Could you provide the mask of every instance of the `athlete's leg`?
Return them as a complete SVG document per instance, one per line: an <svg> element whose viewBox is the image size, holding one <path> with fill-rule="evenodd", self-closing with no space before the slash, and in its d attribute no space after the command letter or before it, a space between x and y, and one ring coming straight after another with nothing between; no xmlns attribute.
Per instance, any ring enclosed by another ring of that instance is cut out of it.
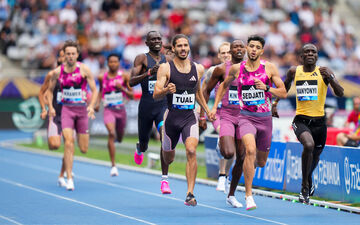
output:
<svg viewBox="0 0 360 225"><path fill-rule="evenodd" d="M254 134L250 133L247 133L249 134L245 134L242 138L242 141L244 145L246 154L245 157L243 167L244 176L245 180L245 196L252 196L252 184L254 176L255 171L254 162L255 164L256 154L256 142Z"/></svg>
<svg viewBox="0 0 360 225"><path fill-rule="evenodd" d="M64 143L65 141L64 150L64 162L65 170L67 174L68 179L72 179L72 173L73 160L74 150L74 146L73 129L69 128L64 128L63 131Z"/></svg>
<svg viewBox="0 0 360 225"><path fill-rule="evenodd" d="M116 152L115 148L115 144L114 144L116 136L115 131L115 124L113 123L107 123L105 125L108 131L108 142L107 144L110 158L112 166L113 168L115 165L115 152Z"/></svg>
<svg viewBox="0 0 360 225"><path fill-rule="evenodd" d="M49 117L48 134L48 146L50 150L56 150L60 147L61 143L61 123L60 123L55 120L57 118L55 117Z"/></svg>
<svg viewBox="0 0 360 225"><path fill-rule="evenodd" d="M237 139L236 142L236 157L235 164L232 171L232 178L229 192L228 197L230 196L234 196L235 192L243 171L243 165L245 157L245 149L243 145L242 144L241 140Z"/></svg>
<svg viewBox="0 0 360 225"><path fill-rule="evenodd" d="M160 155L161 165L162 175L168 175L168 172L169 164L165 163L164 158L163 149L161 145L160 150ZM160 135L160 140L162 141L163 128L164 130L163 126L161 126L159 131ZM172 156L173 158L174 159L175 154Z"/></svg>
<svg viewBox="0 0 360 225"><path fill-rule="evenodd" d="M194 188L195 184L195 181L197 173L197 165L196 154L196 150L198 143L198 139L197 139L193 137L188 137L185 142L186 154L187 158L186 169L186 175L188 188L187 193L193 193Z"/></svg>
<svg viewBox="0 0 360 225"><path fill-rule="evenodd" d="M299 140L302 145L303 145L302 162L302 188L306 190L309 190L309 185L308 178L310 174L311 168L313 161L314 141L312 136L310 132L306 131L305 131L300 135Z"/></svg>

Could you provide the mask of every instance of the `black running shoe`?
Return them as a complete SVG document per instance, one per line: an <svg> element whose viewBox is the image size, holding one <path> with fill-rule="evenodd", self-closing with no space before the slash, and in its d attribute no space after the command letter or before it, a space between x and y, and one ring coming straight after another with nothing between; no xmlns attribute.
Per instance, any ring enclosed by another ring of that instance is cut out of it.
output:
<svg viewBox="0 0 360 225"><path fill-rule="evenodd" d="M305 189L302 189L299 195L299 202L302 203L306 204L310 204L310 202L309 191Z"/></svg>
<svg viewBox="0 0 360 225"><path fill-rule="evenodd" d="M190 206L196 206L197 204L197 202L194 195L193 194L189 192L187 195L186 199L184 203L185 205Z"/></svg>

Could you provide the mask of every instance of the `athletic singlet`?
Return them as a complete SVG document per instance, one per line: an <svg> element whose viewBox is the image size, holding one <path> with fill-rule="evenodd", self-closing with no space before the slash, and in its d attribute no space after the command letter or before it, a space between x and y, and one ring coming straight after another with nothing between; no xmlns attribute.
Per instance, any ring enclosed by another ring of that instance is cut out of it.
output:
<svg viewBox="0 0 360 225"><path fill-rule="evenodd" d="M125 87L123 77L122 78L123 71L119 70L118 71L116 76L112 78L108 77L108 72L105 72L102 83L102 98L104 105L104 107L115 107L117 108L123 106L123 97L124 99L123 93L120 89L116 87L117 83L121 83L121 86Z"/></svg>
<svg viewBox="0 0 360 225"><path fill-rule="evenodd" d="M53 98L52 103L54 110L55 108L56 115L61 115L62 101L62 93L61 91L59 79L58 81L57 79L54 90L53 91Z"/></svg>
<svg viewBox="0 0 360 225"><path fill-rule="evenodd" d="M61 65L61 70L59 78L60 86L62 94L62 102L63 104L72 105L85 105L86 103L87 87L87 80L81 75L80 68L81 63L77 61L77 66L75 70L74 71L70 73L66 73L64 70L64 65L65 64Z"/></svg>
<svg viewBox="0 0 360 225"><path fill-rule="evenodd" d="M240 109L239 103L238 92L238 83L235 79L230 85L221 101L223 103L221 104L223 108L232 109ZM225 65L226 67L225 78L225 80L227 76L231 66L232 66L231 62L226 62Z"/></svg>
<svg viewBox="0 0 360 225"><path fill-rule="evenodd" d="M178 71L173 61L170 61L170 78L169 83L174 83L176 86L176 93L167 95L167 99L168 107L169 111L178 110L193 110L195 107L195 96L197 89L198 76L195 64L191 61L191 69L189 73L182 73Z"/></svg>
<svg viewBox="0 0 360 225"><path fill-rule="evenodd" d="M319 66L316 66L315 70L311 72L303 72L303 66L297 66L294 81L296 88L296 115L303 115L313 117L320 117L325 115L324 108L328 86L324 82L319 69Z"/></svg>
<svg viewBox="0 0 360 225"><path fill-rule="evenodd" d="M148 76L144 78L141 82L142 94L140 101L145 101L152 104L166 104L166 101L165 96L163 99L155 101L153 98L153 94L155 85L157 78L157 76L155 75L153 76ZM151 57L149 53L146 53L147 60L147 64L146 71L147 71L152 68L157 64L155 60ZM166 59L164 55L162 53L161 55L161 59L159 63L159 64L166 63Z"/></svg>
<svg viewBox="0 0 360 225"><path fill-rule="evenodd" d="M252 72L247 71L245 67L247 61L243 61L240 65L240 72L237 80L238 82L238 92L239 98L242 103L241 110L246 111L258 113L267 113L271 112L271 98L272 96L270 92L265 92L264 90L256 89L254 78L261 80L265 85L272 86L270 79L266 73L265 66L265 61L261 59L258 69Z"/></svg>

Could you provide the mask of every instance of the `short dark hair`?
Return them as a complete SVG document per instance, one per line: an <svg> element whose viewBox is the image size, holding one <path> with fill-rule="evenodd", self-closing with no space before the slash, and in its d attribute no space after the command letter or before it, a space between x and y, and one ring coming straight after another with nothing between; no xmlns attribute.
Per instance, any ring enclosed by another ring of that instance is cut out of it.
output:
<svg viewBox="0 0 360 225"><path fill-rule="evenodd" d="M70 40L66 40L62 48L65 54L65 49L68 47L74 47L76 48L78 53L80 53L80 47L77 41L75 41L68 39Z"/></svg>
<svg viewBox="0 0 360 225"><path fill-rule="evenodd" d="M258 35L252 35L248 37L247 44L249 44L251 40L252 41L259 41L262 45L263 49L265 45L265 39L262 37Z"/></svg>
<svg viewBox="0 0 360 225"><path fill-rule="evenodd" d="M161 33L159 31L151 30L153 31L149 31L146 36L146 40L149 40L151 32L152 33L156 33L160 34L161 37Z"/></svg>
<svg viewBox="0 0 360 225"><path fill-rule="evenodd" d="M120 62L120 56L118 54L114 53L110 53L107 57L107 61L109 61L110 58L114 56L115 57L117 57Z"/></svg>
<svg viewBox="0 0 360 225"><path fill-rule="evenodd" d="M190 44L189 39L186 35L182 34L176 34L172 39L172 41L171 42L173 47L175 47L176 43L177 40L181 38L185 38Z"/></svg>

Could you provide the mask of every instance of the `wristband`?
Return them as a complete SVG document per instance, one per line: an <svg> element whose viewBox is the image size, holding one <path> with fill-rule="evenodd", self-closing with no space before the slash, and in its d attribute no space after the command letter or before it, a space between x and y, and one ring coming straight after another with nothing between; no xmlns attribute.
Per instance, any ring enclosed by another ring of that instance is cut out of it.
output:
<svg viewBox="0 0 360 225"><path fill-rule="evenodd" d="M152 69L149 69L147 73L148 76L151 76L150 70Z"/></svg>
<svg viewBox="0 0 360 225"><path fill-rule="evenodd" d="M202 116L198 119L202 120L206 120L206 117L204 116Z"/></svg>

